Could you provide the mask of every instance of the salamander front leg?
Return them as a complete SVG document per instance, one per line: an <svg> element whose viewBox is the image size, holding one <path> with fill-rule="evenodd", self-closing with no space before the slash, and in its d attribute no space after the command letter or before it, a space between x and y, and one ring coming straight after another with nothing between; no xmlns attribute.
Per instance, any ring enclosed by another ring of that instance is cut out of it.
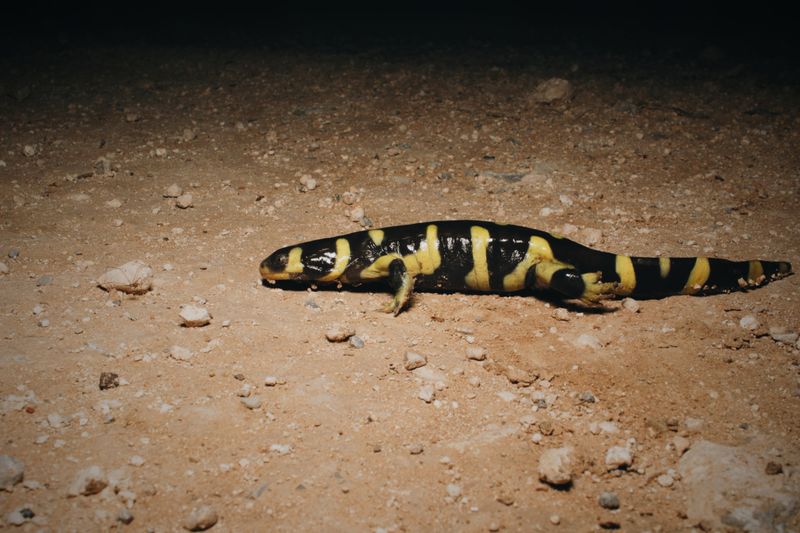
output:
<svg viewBox="0 0 800 533"><path fill-rule="evenodd" d="M583 293L579 296L581 300L590 303L596 303L602 300L614 297L619 286L617 282L602 282L601 277L601 273L596 273L586 273L581 275L583 281L585 285Z"/></svg>
<svg viewBox="0 0 800 533"><path fill-rule="evenodd" d="M414 278L407 270L404 262L399 258L392 261L389 266L389 272L388 281L390 286L395 292L393 299L384 307L384 311L388 313L393 313L396 317L408 302L412 294L414 285Z"/></svg>

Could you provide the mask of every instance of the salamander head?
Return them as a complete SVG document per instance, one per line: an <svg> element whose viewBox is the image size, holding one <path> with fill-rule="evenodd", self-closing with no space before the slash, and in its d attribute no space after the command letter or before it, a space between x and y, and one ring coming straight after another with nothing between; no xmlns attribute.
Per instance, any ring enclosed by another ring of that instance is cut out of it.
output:
<svg viewBox="0 0 800 533"><path fill-rule="evenodd" d="M331 245L329 241L320 240L282 248L274 252L261 262L260 271L262 278L269 281L287 280L324 281L330 281L325 277L332 272L336 261L335 244Z"/></svg>
<svg viewBox="0 0 800 533"><path fill-rule="evenodd" d="M260 267L260 272L263 279L270 281L296 279L306 279L303 275L302 250L299 246L282 248L274 252L261 262Z"/></svg>

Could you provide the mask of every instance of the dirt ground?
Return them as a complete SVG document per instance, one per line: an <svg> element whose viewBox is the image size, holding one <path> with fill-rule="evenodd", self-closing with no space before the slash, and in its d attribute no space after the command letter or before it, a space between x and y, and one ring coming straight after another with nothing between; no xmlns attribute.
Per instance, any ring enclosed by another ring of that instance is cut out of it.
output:
<svg viewBox="0 0 800 533"><path fill-rule="evenodd" d="M68 47L55 54L4 59L0 101L0 259L8 271L0 275L0 452L24 464L24 478L0 493L1 529L32 531L171 531L214 524L212 531L521 531L799 530L800 352L791 335L800 329L800 278L793 276L748 293L605 304L605 313L526 295L417 294L410 309L396 317L378 312L390 296L381 285L372 290L296 290L261 285L257 265L271 251L286 244L374 227L442 219L484 219L518 224L562 234L607 251L640 255L695 255L799 261L800 121L797 85L715 48L693 48L672 56L638 50L625 54L475 45L468 50L424 45L414 50L146 46ZM756 477L692 478L682 461L705 441L727 446L748 457ZM95 282L105 271L137 259L153 268L153 288L142 296L103 291ZM567 448L569 485L555 487L540 479L540 458L554 448ZM575 94L551 103L536 102L536 86L550 78L568 79ZM205 307L213 317L206 327L182 328L179 313L185 303ZM362 342L329 343L324 333L337 324L351 327ZM192 195L190 208L180 208L164 194L173 183ZM411 372L403 367L407 350L426 356L428 364ZM119 386L100 389L103 372L117 373ZM81 484L80 472L98 465L95 483ZM467 347L485 348L485 361L467 359ZM188 522L202 508L214 517Z"/></svg>

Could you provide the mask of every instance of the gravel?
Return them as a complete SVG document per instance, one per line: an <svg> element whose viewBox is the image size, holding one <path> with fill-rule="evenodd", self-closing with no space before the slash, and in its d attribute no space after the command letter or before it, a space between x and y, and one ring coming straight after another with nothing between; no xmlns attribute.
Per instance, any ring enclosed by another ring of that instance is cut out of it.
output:
<svg viewBox="0 0 800 533"><path fill-rule="evenodd" d="M344 342L346 341L355 335L355 330L348 326L337 324L332 326L326 331L325 335L326 339L330 342Z"/></svg>
<svg viewBox="0 0 800 533"><path fill-rule="evenodd" d="M426 402L426 403L430 403L434 400L435 396L435 391L434 387L429 385L424 385L426 386L421 387L418 394L418 398Z"/></svg>
<svg viewBox="0 0 800 533"><path fill-rule="evenodd" d="M75 497L81 495L87 496L96 494L102 491L108 484L107 478L101 467L94 465L78 472L72 483L70 485L68 491L68 497Z"/></svg>
<svg viewBox="0 0 800 533"><path fill-rule="evenodd" d="M427 356L411 351L406 351L404 358L404 368L409 371L425 366L427 363Z"/></svg>
<svg viewBox="0 0 800 533"><path fill-rule="evenodd" d="M476 346L468 346L466 349L466 355L467 359L477 361L483 361L486 359L487 353L486 349L482 347Z"/></svg>
<svg viewBox="0 0 800 533"><path fill-rule="evenodd" d="M184 529L191 531L204 531L214 526L218 520L218 515L214 508L210 506L204 505L204 506L193 508L189 515L184 519L183 524Z"/></svg>
<svg viewBox="0 0 800 533"><path fill-rule="evenodd" d="M101 372L99 380L99 390L105 390L115 388L120 385L119 375L115 373L111 372Z"/></svg>
<svg viewBox="0 0 800 533"><path fill-rule="evenodd" d="M545 450L540 457L539 461L538 470L539 479L544 482L556 486L562 486L571 483L572 479L572 448L568 447L554 448Z"/></svg>
<svg viewBox="0 0 800 533"><path fill-rule="evenodd" d="M254 410L260 408L262 405L262 400L257 396L250 396L241 399L242 404L249 409Z"/></svg>
<svg viewBox="0 0 800 533"><path fill-rule="evenodd" d="M740 319L739 324L741 328L750 331L756 330L760 325L759 321L752 315L745 315Z"/></svg>
<svg viewBox="0 0 800 533"><path fill-rule="evenodd" d="M613 469L622 469L631 466L633 462L633 453L629 448L621 446L613 446L607 450L605 457L605 464Z"/></svg>
<svg viewBox="0 0 800 533"><path fill-rule="evenodd" d="M185 327L202 327L208 325L211 320L211 316L206 308L193 305L194 304L185 304L181 306L180 317L182 321L182 325Z"/></svg>
<svg viewBox="0 0 800 533"><path fill-rule="evenodd" d="M598 500L598 504L602 507L606 509L613 510L619 509L620 503L618 496L613 492L604 492L600 494Z"/></svg>
<svg viewBox="0 0 800 533"><path fill-rule="evenodd" d="M0 490L9 490L15 485L21 482L24 477L24 464L13 456L7 455L0 455Z"/></svg>
<svg viewBox="0 0 800 533"><path fill-rule="evenodd" d="M100 287L107 291L115 290L129 294L143 294L149 291L152 287L152 269L147 265L140 261L136 260L127 263L119 267L113 268L102 275L97 282Z"/></svg>
<svg viewBox="0 0 800 533"><path fill-rule="evenodd" d="M175 206L181 209L187 209L193 206L193 197L191 193L183 193L177 197L175 202Z"/></svg>

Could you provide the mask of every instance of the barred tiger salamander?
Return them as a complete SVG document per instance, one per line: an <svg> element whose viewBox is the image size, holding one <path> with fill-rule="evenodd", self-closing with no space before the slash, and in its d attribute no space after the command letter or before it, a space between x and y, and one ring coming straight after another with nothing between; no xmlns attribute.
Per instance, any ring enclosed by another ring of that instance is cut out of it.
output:
<svg viewBox="0 0 800 533"><path fill-rule="evenodd" d="M592 303L606 298L627 296L652 298L678 294L708 294L748 289L791 274L791 264L786 262L755 260L741 261L701 257L634 257L595 250L568 239L526 227L471 220L456 220L412 224L356 232L336 237L315 240L279 249L262 261L260 271L263 280L301 280L316 283L336 283L354 285L383 280L394 290L394 297L385 310L397 315L407 303L414 288L457 291L514 292L529 289L549 289L566 299L578 299Z"/></svg>

